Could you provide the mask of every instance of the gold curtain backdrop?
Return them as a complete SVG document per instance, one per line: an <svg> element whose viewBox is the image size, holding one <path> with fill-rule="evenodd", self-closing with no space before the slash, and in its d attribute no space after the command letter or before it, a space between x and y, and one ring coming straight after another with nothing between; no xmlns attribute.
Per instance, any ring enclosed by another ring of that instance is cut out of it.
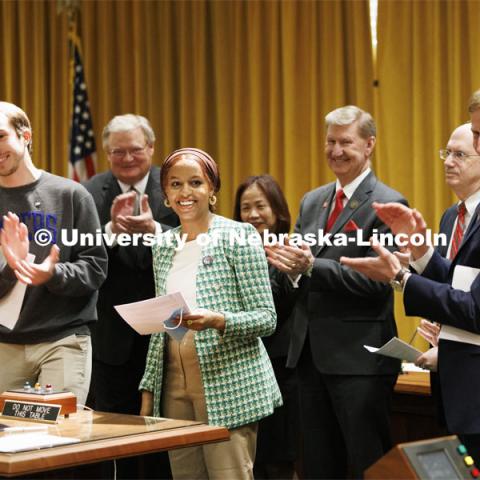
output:
<svg viewBox="0 0 480 480"><path fill-rule="evenodd" d="M99 171L107 169L106 157L101 150L100 137L102 128L113 115L129 112L139 113L149 118L157 134L156 159L157 164L171 151L182 146L194 146L208 150L220 164L223 183L219 208L221 214L232 215L234 189L247 175L271 172L282 185L295 215L300 197L309 189L332 178L323 157L324 130L323 117L331 109L347 103L355 103L367 109L373 107L372 64L368 3L329 1L110 1L80 1L80 26L85 72L99 154ZM69 113L67 22L65 13L58 15L56 1L4 1L0 6L3 52L0 91L2 98L18 103L30 114L35 130L35 161L42 167L66 176Z"/></svg>
<svg viewBox="0 0 480 480"><path fill-rule="evenodd" d="M479 1L413 1L379 0L377 66L373 65L368 2L339 0L313 1L292 0L196 1L93 0L80 2L79 31L82 41L84 66L97 144L99 172L108 169L100 138L103 126L114 115L131 112L149 117L157 135L155 161L158 165L172 149L191 145L209 151L220 165L223 186L219 198L219 213L231 217L235 187L249 174L271 173L282 184L294 218L302 195L308 190L333 179L324 161L324 115L340 105L356 104L372 113L377 120L379 136L374 168L379 178L403 193L435 229L441 213L454 199L444 184L442 164L437 155L454 126L468 119L466 105L470 93L480 85L478 46L473 40L480 27ZM0 37L2 44L0 98L18 104L28 112L34 127L34 160L37 165L56 174L67 175L70 110L69 68L66 13L58 13L56 1L34 0L0 2ZM401 302L397 302L399 331L404 338L409 338L417 320L403 318ZM378 89L372 82L379 79Z"/></svg>
<svg viewBox="0 0 480 480"><path fill-rule="evenodd" d="M478 41L474 42L480 28L480 2L458 1L379 1L378 24L378 72L379 86L375 93L379 142L377 148L378 163L376 170L380 177L406 195L412 205L423 213L429 225L436 230L443 210L455 201L455 197L445 183L443 162L439 157L439 149L444 148L453 129L457 126L468 121L467 103L473 91L480 88L480 69Z"/></svg>
<svg viewBox="0 0 480 480"><path fill-rule="evenodd" d="M456 198L445 183L443 162L439 157L439 149L445 148L450 134L455 127L468 121L467 103L472 92L480 87L480 71L478 33L480 29L480 1L424 1L380 0L378 11L378 37L377 68L379 85L375 92L375 115L378 127L377 161L375 170L381 179L401 192L408 198L410 205L422 212L430 228L437 231L441 215L448 206L455 202ZM404 339L408 340L419 320L403 317L403 303L396 300L396 314L399 330ZM414 343L424 348L425 342L417 338Z"/></svg>

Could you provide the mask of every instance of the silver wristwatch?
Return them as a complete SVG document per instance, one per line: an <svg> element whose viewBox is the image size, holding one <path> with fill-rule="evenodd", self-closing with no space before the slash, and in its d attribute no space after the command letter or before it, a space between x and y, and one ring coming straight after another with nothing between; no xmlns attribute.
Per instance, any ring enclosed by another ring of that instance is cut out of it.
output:
<svg viewBox="0 0 480 480"><path fill-rule="evenodd" d="M390 284L395 291L397 291L402 292L404 287L405 282L408 275L406 275L410 273L408 269L402 267L392 280L390 280Z"/></svg>

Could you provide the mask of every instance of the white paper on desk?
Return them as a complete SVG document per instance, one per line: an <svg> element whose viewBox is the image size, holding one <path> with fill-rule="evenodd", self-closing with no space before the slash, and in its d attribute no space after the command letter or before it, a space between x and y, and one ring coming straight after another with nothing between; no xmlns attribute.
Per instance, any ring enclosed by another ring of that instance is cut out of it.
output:
<svg viewBox="0 0 480 480"><path fill-rule="evenodd" d="M429 370L416 366L414 363L410 362L406 362L402 363L402 372L406 373L413 372L429 372Z"/></svg>
<svg viewBox="0 0 480 480"><path fill-rule="evenodd" d="M372 353L384 355L390 357L411 362L415 362L418 357L423 354L422 352L397 337L393 337L393 338L380 348L373 347L365 345L364 346L368 351Z"/></svg>
<svg viewBox="0 0 480 480"><path fill-rule="evenodd" d="M480 272L480 269L461 265L457 265L454 270L452 282L452 287L469 293L472 284ZM480 346L480 335L448 325L442 325L440 332L439 339L448 340Z"/></svg>
<svg viewBox="0 0 480 480"><path fill-rule="evenodd" d="M13 287L5 296L0 299L0 324L11 330L14 328L18 320L26 291L27 285L19 281L17 281ZM34 254L28 254L27 260L32 263L35 258Z"/></svg>
<svg viewBox="0 0 480 480"><path fill-rule="evenodd" d="M165 331L164 323L171 315L174 310L183 309L183 314L188 314L190 310L183 296L179 291L174 293L142 301L115 306L115 308L120 315L134 330L143 335Z"/></svg>
<svg viewBox="0 0 480 480"><path fill-rule="evenodd" d="M0 452L9 453L34 450L75 443L79 443L80 439L76 438L59 436L39 433L16 433L6 435L0 438Z"/></svg>

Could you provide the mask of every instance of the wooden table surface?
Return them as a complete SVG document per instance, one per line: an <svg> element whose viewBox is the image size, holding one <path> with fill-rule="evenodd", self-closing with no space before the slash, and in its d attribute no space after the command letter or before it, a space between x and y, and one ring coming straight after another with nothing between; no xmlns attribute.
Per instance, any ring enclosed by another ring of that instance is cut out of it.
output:
<svg viewBox="0 0 480 480"><path fill-rule="evenodd" d="M79 443L17 453L0 453L0 475L5 476L25 475L48 470L70 467L107 460L202 444L228 440L230 434L226 428L210 426L197 422L88 411L79 411L66 419L62 417L57 425L48 425L48 434L81 439ZM31 426L32 422L9 419L0 416L1 423L13 426ZM0 433L0 435L21 435L20 433L10 434Z"/></svg>

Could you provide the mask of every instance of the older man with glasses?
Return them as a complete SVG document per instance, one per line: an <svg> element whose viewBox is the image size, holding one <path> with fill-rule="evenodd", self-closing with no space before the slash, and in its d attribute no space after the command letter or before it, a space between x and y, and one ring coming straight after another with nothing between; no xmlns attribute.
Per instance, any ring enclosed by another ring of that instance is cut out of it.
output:
<svg viewBox="0 0 480 480"><path fill-rule="evenodd" d="M373 279L391 283L404 291L403 300L407 315L420 316L450 327L454 327L473 333L480 334L480 241L480 90L473 94L469 106L471 124L463 125L454 131L446 148L439 153L445 163L446 181L461 201L444 212L439 229L450 237L449 246L435 251L426 245L411 247L413 273L401 266L398 258L379 245L373 245L379 257L365 258L342 258L341 262ZM448 431L459 435L478 465L480 461L480 388L480 346L469 342L448 340L441 331L438 349L438 372L444 414ZM426 225L421 214L402 205L392 203L373 205L379 217L396 233L425 235ZM435 355L434 351L423 356L419 363L428 364ZM460 287L457 278L464 278Z"/></svg>
<svg viewBox="0 0 480 480"><path fill-rule="evenodd" d="M96 410L122 413L139 414L141 401L138 386L144 371L149 338L138 334L114 311L114 305L144 300L155 296L151 254L150 248L140 242L136 245L124 246L115 243L107 245L109 268L107 279L100 290L97 306L99 321L92 333L93 355L92 387ZM102 140L110 165L110 171L95 176L84 185L93 197L98 211L103 232L110 235L122 233L131 234L158 233L178 224L178 219L171 209L165 206L163 193L159 182L160 168L151 166L154 152L155 134L147 119L139 115L125 114L113 118L104 128ZM119 465L119 479L139 476L138 467L135 462L123 461L123 465ZM144 471L143 475L154 475Z"/></svg>

